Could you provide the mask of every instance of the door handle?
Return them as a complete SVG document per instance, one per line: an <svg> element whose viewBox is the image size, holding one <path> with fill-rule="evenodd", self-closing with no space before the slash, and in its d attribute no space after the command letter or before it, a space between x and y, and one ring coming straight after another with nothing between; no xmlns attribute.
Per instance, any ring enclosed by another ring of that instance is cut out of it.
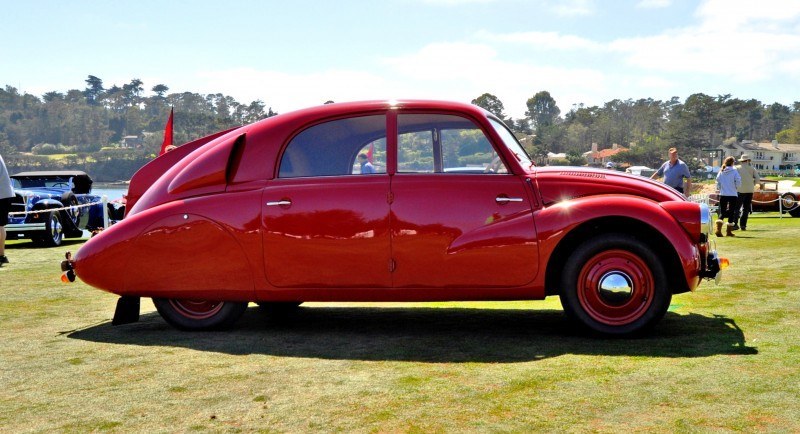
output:
<svg viewBox="0 0 800 434"><path fill-rule="evenodd" d="M279 201L270 201L265 204L268 206L289 206L293 203L289 200L281 200Z"/></svg>
<svg viewBox="0 0 800 434"><path fill-rule="evenodd" d="M511 202L523 202L523 198L515 198L500 196L499 196L495 199L498 204L505 204Z"/></svg>

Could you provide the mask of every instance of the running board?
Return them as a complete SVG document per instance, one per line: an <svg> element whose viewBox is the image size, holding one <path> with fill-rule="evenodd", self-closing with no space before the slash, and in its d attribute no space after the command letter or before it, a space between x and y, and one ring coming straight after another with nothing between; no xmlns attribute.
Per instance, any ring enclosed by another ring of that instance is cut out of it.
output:
<svg viewBox="0 0 800 434"><path fill-rule="evenodd" d="M112 321L112 325L120 325L138 322L140 311L140 297L123 296L118 299L114 316Z"/></svg>

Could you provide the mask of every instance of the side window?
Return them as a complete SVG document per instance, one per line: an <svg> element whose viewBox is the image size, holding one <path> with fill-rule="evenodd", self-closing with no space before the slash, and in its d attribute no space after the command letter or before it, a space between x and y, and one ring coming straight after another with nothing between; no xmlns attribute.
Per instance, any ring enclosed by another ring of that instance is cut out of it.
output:
<svg viewBox="0 0 800 434"><path fill-rule="evenodd" d="M433 148L433 130L428 130L401 132L398 137L398 172L405 173L430 173L434 171Z"/></svg>
<svg viewBox="0 0 800 434"><path fill-rule="evenodd" d="M508 173L506 167L481 129L468 119L450 115L426 114L400 114L398 118L398 172L427 173L433 172L440 173L457 174L461 173L476 174Z"/></svg>
<svg viewBox="0 0 800 434"><path fill-rule="evenodd" d="M383 162L382 169L385 173L385 157L386 119L384 115L372 115L336 120L314 125L296 135L287 146L281 159L278 176L282 178L349 175L360 172L353 169L358 159L357 155L371 144L376 148L378 143L382 143Z"/></svg>

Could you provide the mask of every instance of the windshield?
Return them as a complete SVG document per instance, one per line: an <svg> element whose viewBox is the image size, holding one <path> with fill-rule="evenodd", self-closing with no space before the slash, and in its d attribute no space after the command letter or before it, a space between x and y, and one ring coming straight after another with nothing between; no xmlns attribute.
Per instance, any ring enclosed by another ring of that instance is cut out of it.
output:
<svg viewBox="0 0 800 434"><path fill-rule="evenodd" d="M527 153L522 146L517 140L515 136L510 132L504 124L497 120L492 118L489 118L493 127L500 137L507 148L515 155L521 166L527 169L531 167L533 163Z"/></svg>
<svg viewBox="0 0 800 434"><path fill-rule="evenodd" d="M33 178L29 177L25 177L23 178L12 178L12 184L14 188L23 189L48 188L72 188L72 178L50 177Z"/></svg>

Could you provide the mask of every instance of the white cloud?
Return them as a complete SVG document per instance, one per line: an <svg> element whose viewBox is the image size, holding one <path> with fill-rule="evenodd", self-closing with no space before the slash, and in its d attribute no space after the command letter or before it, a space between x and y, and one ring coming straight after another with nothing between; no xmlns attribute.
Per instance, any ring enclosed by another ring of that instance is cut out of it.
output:
<svg viewBox="0 0 800 434"><path fill-rule="evenodd" d="M260 70L249 68L201 71L189 83L184 76L183 84L195 92L204 93L219 92L232 96L243 104L259 98L275 110L281 112L322 104L325 100L344 101L401 98L440 99L468 102L485 92L493 93L504 102L507 114L516 118L524 117L526 100L541 90L548 90L556 97L563 111L567 111L573 103L590 101L596 104L601 102L598 92L607 91L605 75L596 70L579 68L575 69L531 65L523 62L511 62L500 59L497 52L488 44L440 43L425 46L416 51L404 55L384 58L372 71L334 70L302 75L278 71Z"/></svg>
<svg viewBox="0 0 800 434"><path fill-rule="evenodd" d="M318 104L330 99L337 101L394 98L446 99L467 102L485 92L495 94L505 105L507 114L516 118L524 116L526 100L540 90L550 91L564 113L574 104L597 105L615 98L621 99L650 97L662 99L677 95L684 97L695 91L710 93L773 86L768 80L790 77L800 78L800 1L762 0L755 9L746 2L707 0L697 10L695 23L649 35L603 42L556 32L518 32L505 34L482 31L475 34L474 42L449 42L431 43L416 50L375 60L369 69L330 70L307 74L249 69L233 69L198 73L196 83L185 84L194 91L226 93L245 103L258 98L281 112ZM512 57L503 57L509 43L533 48L521 57L516 49ZM574 61L580 55L586 66L562 67L558 62L564 54ZM587 0L568 4L578 10L590 11L593 4ZM654 7L668 2L656 0L638 2ZM559 51L559 56L551 56L550 50Z"/></svg>
<svg viewBox="0 0 800 434"><path fill-rule="evenodd" d="M634 85L638 88L650 90L656 94L662 94L666 91L676 88L676 84L674 81L658 76L653 76L649 75L636 78Z"/></svg>
<svg viewBox="0 0 800 434"><path fill-rule="evenodd" d="M435 5L452 6L458 6L466 4L487 3L491 3L497 0L419 0L423 3Z"/></svg>
<svg viewBox="0 0 800 434"><path fill-rule="evenodd" d="M636 7L645 9L664 8L671 6L673 0L641 0L637 3Z"/></svg>
<svg viewBox="0 0 800 434"><path fill-rule="evenodd" d="M800 16L800 1L794 0L761 0L757 1L745 0L705 0L698 8L696 14L702 21L704 27L719 28L725 27L732 28L757 23L761 25L768 23L795 22Z"/></svg>
<svg viewBox="0 0 800 434"><path fill-rule="evenodd" d="M527 44L539 49L548 50L574 50L579 49L598 50L604 47L600 44L588 39L573 35L562 35L556 32L522 32L502 34L496 34L484 31L480 31L476 36L480 39L495 42L507 42Z"/></svg>
<svg viewBox="0 0 800 434"><path fill-rule="evenodd" d="M708 0L698 8L697 16L702 20L696 25L666 31L658 35L634 38L618 39L609 44L609 48L621 55L627 64L645 70L653 70L665 72L696 73L728 78L738 82L754 82L767 79L775 73L777 65L800 59L800 36L795 30L800 12L800 2L792 1L765 0L755 6L750 2Z"/></svg>
<svg viewBox="0 0 800 434"><path fill-rule="evenodd" d="M551 8L556 14L563 16L578 16L589 15L593 13L594 9L593 0L557 0Z"/></svg>
<svg viewBox="0 0 800 434"><path fill-rule="evenodd" d="M435 43L426 46L417 52L407 55L394 57L385 59L385 63L395 71L408 77L416 79L439 79L468 78L475 77L476 68L484 69L495 63L496 53L492 48L484 44L454 43Z"/></svg>
<svg viewBox="0 0 800 434"><path fill-rule="evenodd" d="M430 97L463 101L467 102L485 92L492 93L503 101L508 115L518 118L523 116L526 100L540 90L548 90L568 105L586 100L586 95L594 95L605 87L606 77L599 71L586 68L565 68L533 65L522 61L508 61L500 59L497 52L491 46L484 44L451 43L427 45L417 52L385 59L385 63L396 73L398 82L408 83L409 89L423 93L423 97Z"/></svg>
<svg viewBox="0 0 800 434"><path fill-rule="evenodd" d="M266 105L282 112L321 104L328 100L340 101L351 100L382 99L397 96L391 93L391 87L381 77L368 72L345 70L331 70L308 74L293 74L277 71L265 71L248 68L213 70L198 72L193 90L202 93L219 92L232 96L243 103L258 99L264 101Z"/></svg>

